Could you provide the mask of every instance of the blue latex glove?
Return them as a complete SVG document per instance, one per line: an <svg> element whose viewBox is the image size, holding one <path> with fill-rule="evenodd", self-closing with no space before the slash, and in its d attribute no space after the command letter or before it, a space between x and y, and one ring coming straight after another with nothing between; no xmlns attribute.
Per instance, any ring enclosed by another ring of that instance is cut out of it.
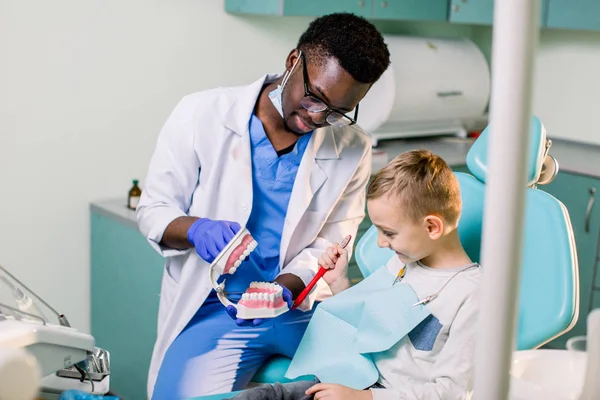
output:
<svg viewBox="0 0 600 400"><path fill-rule="evenodd" d="M119 400L119 397L111 396L94 395L77 390L68 390L63 392L59 398L59 400Z"/></svg>
<svg viewBox="0 0 600 400"><path fill-rule="evenodd" d="M200 257L211 264L217 256L241 228L239 224L235 222L217 220L213 220L206 218L200 218L191 225L187 233L187 239L195 248Z"/></svg>
<svg viewBox="0 0 600 400"><path fill-rule="evenodd" d="M225 308L230 317L235 320L236 324L239 326L258 326L264 323L265 319L260 318L258 319L248 320L237 318L237 310L234 306L230 305ZM292 294L285 286L281 285L282 287L282 297L284 301L288 304L288 308L292 308L293 303Z"/></svg>

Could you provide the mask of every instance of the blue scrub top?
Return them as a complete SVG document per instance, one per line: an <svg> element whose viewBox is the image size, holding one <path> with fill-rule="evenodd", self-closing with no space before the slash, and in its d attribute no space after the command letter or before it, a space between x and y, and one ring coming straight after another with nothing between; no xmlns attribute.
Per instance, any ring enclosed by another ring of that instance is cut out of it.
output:
<svg viewBox="0 0 600 400"><path fill-rule="evenodd" d="M240 266L234 275L226 275L226 292L244 292L252 281L273 281L280 271L280 246L283 227L291 194L298 169L311 135L307 134L300 136L291 152L279 156L265 133L261 120L253 114L250 121L249 129L251 145L253 187L253 199L252 210L246 226L259 245ZM230 297L234 299L238 297L232 293Z"/></svg>

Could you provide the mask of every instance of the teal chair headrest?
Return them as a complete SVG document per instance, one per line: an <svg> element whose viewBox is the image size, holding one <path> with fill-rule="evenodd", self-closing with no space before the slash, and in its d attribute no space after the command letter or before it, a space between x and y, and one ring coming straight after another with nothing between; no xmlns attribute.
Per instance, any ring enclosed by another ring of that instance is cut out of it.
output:
<svg viewBox="0 0 600 400"><path fill-rule="evenodd" d="M546 129L538 118L533 116L530 123L530 140L528 160L527 182L527 186L532 186L538 182L548 151L550 143L547 139L546 134ZM476 178L482 182L486 182L486 178L488 169L488 160L487 162L489 135L493 125L491 122L483 131L476 141L474 142L467 155L466 163L469 170ZM502 135L501 131L493 134ZM505 161L510 163L510 160Z"/></svg>

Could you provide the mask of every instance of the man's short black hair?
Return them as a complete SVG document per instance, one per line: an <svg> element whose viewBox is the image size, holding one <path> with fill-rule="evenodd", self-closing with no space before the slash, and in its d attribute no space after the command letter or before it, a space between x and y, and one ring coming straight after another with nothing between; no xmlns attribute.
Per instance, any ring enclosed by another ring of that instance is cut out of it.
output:
<svg viewBox="0 0 600 400"><path fill-rule="evenodd" d="M364 18L350 13L335 13L320 17L312 21L307 30L303 33L298 42L297 48L303 51L311 62L319 64L325 61L326 57L335 57L343 68L357 81L364 83L375 83L390 65L390 54L382 36L375 26Z"/></svg>

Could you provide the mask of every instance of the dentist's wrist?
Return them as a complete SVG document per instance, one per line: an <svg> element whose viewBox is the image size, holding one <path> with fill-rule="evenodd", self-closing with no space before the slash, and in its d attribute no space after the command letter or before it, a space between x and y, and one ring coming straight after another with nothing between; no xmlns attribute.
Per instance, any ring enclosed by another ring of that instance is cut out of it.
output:
<svg viewBox="0 0 600 400"><path fill-rule="evenodd" d="M301 278L294 274L290 273L286 273L278 276L274 281L285 287L290 291L292 295L292 299L296 299L305 287L304 283Z"/></svg>
<svg viewBox="0 0 600 400"><path fill-rule="evenodd" d="M197 217L182 216L184 217L179 217L174 220L168 225L163 234L160 244L173 249L180 249L182 250L194 247L194 246L188 239L188 232L190 228L198 219Z"/></svg>

